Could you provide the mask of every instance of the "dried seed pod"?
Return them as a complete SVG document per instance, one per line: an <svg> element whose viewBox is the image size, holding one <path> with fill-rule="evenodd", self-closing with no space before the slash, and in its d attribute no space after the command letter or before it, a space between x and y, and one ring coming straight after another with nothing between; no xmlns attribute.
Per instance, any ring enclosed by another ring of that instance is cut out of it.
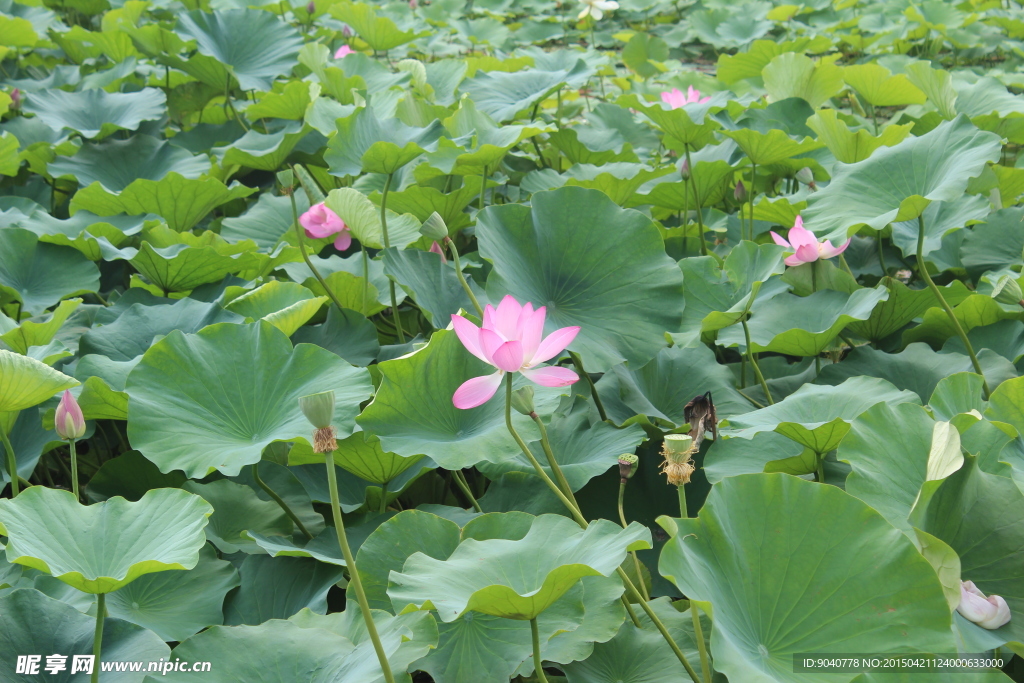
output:
<svg viewBox="0 0 1024 683"><path fill-rule="evenodd" d="M706 432L710 432L712 439L717 441L717 415L710 390L703 395L695 397L684 406L684 419L688 421L691 427L689 434L694 440L695 450L699 450Z"/></svg>

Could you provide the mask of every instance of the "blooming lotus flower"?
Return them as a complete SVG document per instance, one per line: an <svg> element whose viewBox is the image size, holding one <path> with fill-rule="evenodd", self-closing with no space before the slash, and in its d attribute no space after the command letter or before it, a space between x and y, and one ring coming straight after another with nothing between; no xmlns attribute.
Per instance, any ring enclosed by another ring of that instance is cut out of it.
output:
<svg viewBox="0 0 1024 683"><path fill-rule="evenodd" d="M334 57L336 59L340 59L350 54L354 54L356 52L348 45L343 45L335 52Z"/></svg>
<svg viewBox="0 0 1024 683"><path fill-rule="evenodd" d="M543 338L546 307L541 307L534 311L531 302L521 306L512 296L506 296L496 309L489 304L485 307L482 327L478 327L462 316L452 315L453 327L460 340L469 352L498 370L493 374L474 378L462 383L453 396L453 404L460 409L470 409L481 405L489 400L497 390L506 372L520 372L528 379L543 386L554 387L568 386L580 379L576 373L568 369L554 366L539 368L535 366L559 355L575 338L580 328L576 326L561 328Z"/></svg>
<svg viewBox="0 0 1024 683"><path fill-rule="evenodd" d="M771 235L776 244L793 249L795 253L785 259L786 265L794 266L834 257L845 251L851 242L850 238L839 247L834 247L829 239L820 243L814 234L803 227L802 216L797 216L794 226L788 231L789 242L771 230Z"/></svg>
<svg viewBox="0 0 1024 683"><path fill-rule="evenodd" d="M70 391L64 391L55 413L55 430L60 438L67 441L80 439L85 433L86 426L83 413L78 403Z"/></svg>
<svg viewBox="0 0 1024 683"><path fill-rule="evenodd" d="M957 610L962 616L983 628L991 630L997 629L1009 622L1011 618L1010 610L1006 602L1001 596L995 595L987 596L976 587L972 581L961 581L961 598Z"/></svg>
<svg viewBox="0 0 1024 683"><path fill-rule="evenodd" d="M316 239L322 238L337 234L333 245L340 251L347 249L351 243L351 234L343 220L333 211L321 203L314 205L300 217L299 221L308 237Z"/></svg>
<svg viewBox="0 0 1024 683"><path fill-rule="evenodd" d="M614 10L619 8L618 2L611 0L580 0L585 7L578 15L578 19L582 20L589 15L597 22L604 16L604 12Z"/></svg>
<svg viewBox="0 0 1024 683"><path fill-rule="evenodd" d="M700 103L704 103L710 101L710 96L701 97L700 91L690 86L685 94L677 88L670 91L661 92L661 98L664 103L669 104L672 109L677 109L687 104Z"/></svg>

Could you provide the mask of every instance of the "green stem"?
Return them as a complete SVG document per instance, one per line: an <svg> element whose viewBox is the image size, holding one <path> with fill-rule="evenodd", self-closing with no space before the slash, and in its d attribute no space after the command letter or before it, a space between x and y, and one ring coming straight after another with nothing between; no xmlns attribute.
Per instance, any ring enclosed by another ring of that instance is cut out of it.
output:
<svg viewBox="0 0 1024 683"><path fill-rule="evenodd" d="M750 204L749 221L749 240L754 241L754 207L756 171L756 164L752 160L751 175L751 183L748 195Z"/></svg>
<svg viewBox="0 0 1024 683"><path fill-rule="evenodd" d="M94 635L93 654L94 659L93 664L93 670L91 676L91 683L98 683L101 666L101 651L104 621L106 613L104 593L98 593L96 605L96 619Z"/></svg>
<svg viewBox="0 0 1024 683"><path fill-rule="evenodd" d="M677 491L680 515L680 518L688 518L688 513L685 487L684 483L677 486Z"/></svg>
<svg viewBox="0 0 1024 683"><path fill-rule="evenodd" d="M967 351L976 373L982 377L984 397L987 401L991 393L981 366L972 345L950 305L945 300L940 289L936 286L928 272L927 265L923 256L923 250L925 230L923 215L918 215L919 235L917 249L917 255L918 270L935 297L937 298L952 324L957 334Z"/></svg>
<svg viewBox="0 0 1024 683"><path fill-rule="evenodd" d="M702 675L704 683L711 683L711 669L708 654L704 640L702 627L700 621L700 611L692 599L690 601L690 608L693 624L695 640L697 642L701 666Z"/></svg>
<svg viewBox="0 0 1024 683"><path fill-rule="evenodd" d="M326 294L338 308L339 312L342 312L343 307L339 299L313 264L306 249L303 232L299 222L298 212L293 190L289 190L289 195L293 216L293 223L296 236L297 244L303 259L307 266L323 288Z"/></svg>
<svg viewBox="0 0 1024 683"><path fill-rule="evenodd" d="M824 483L825 480L824 475L824 455L816 453L816 478L818 482Z"/></svg>
<svg viewBox="0 0 1024 683"><path fill-rule="evenodd" d="M770 406L775 403L766 382L757 362L755 355L752 350L752 345L746 315L741 320L741 324L744 332L748 357L752 368Z"/></svg>
<svg viewBox="0 0 1024 683"><path fill-rule="evenodd" d="M333 453L326 453L325 459L329 491L331 499L331 507L339 544L349 572L350 583L356 594L358 603L371 640L380 664L386 683L396 683L393 675L374 622L370 608L354 558L348 542L341 513Z"/></svg>
<svg viewBox="0 0 1024 683"><path fill-rule="evenodd" d="M841 252L838 256L839 261L842 268L844 270L856 281L856 277L852 271L843 254Z"/></svg>
<svg viewBox="0 0 1024 683"><path fill-rule="evenodd" d="M16 497L19 492L19 485L16 464L16 460L15 453L11 444L8 435L0 424L0 434L6 454L6 465L11 482L12 494L12 498Z"/></svg>
<svg viewBox="0 0 1024 683"><path fill-rule="evenodd" d="M626 485L628 480L621 478L619 489L617 506L621 526L625 529L628 525L624 513L624 508L623 504ZM642 593L645 600L650 601L650 596L646 585L644 582L640 563L636 551L630 551L634 563L635 569Z"/></svg>
<svg viewBox="0 0 1024 683"><path fill-rule="evenodd" d="M76 443L75 439L69 439L69 447L71 466L71 476L72 490L77 502L81 502L79 487L78 468L76 447Z"/></svg>
<svg viewBox="0 0 1024 683"><path fill-rule="evenodd" d="M549 683L543 671L540 650L539 630L536 618L530 620L533 647L533 653L536 676L539 683Z"/></svg>
<svg viewBox="0 0 1024 683"><path fill-rule="evenodd" d="M445 240L452 254L456 273L462 287L470 299L478 315L482 321L483 313L483 309L469 285L462 271L460 259L455 243L450 237L446 237Z"/></svg>
<svg viewBox="0 0 1024 683"><path fill-rule="evenodd" d="M470 502L475 511L481 514L483 511L478 501L473 494L461 470L452 470L453 477L457 485Z"/></svg>
<svg viewBox="0 0 1024 683"><path fill-rule="evenodd" d="M479 201L478 205L480 211L485 207L485 191L488 175L486 163L483 167L482 175L482 179L480 191L479 196Z"/></svg>
<svg viewBox="0 0 1024 683"><path fill-rule="evenodd" d="M883 248L883 240L880 230L876 234L876 242L879 261L883 276L887 276L887 268L884 257Z"/></svg>
<svg viewBox="0 0 1024 683"><path fill-rule="evenodd" d="M709 250L706 243L701 206L701 202L694 175L694 169L691 160L689 145L685 145L684 147L687 166L690 174L690 182L693 188L700 239L701 254L704 256L709 256Z"/></svg>
<svg viewBox="0 0 1024 683"><path fill-rule="evenodd" d="M817 290L816 281L817 283L817 268L819 261L815 259L815 261L810 262L811 276L812 296ZM815 370L816 374L820 374L821 369L820 364L820 352L814 356Z"/></svg>
<svg viewBox="0 0 1024 683"><path fill-rule="evenodd" d="M386 180L382 195L380 212L383 240L385 249L390 248L390 244L386 214L386 207L387 199L393 179L393 173L389 173ZM405 344L405 337L398 310L397 305L395 282L389 278L389 285L391 306L399 342L401 344Z"/></svg>
<svg viewBox="0 0 1024 683"><path fill-rule="evenodd" d="M585 370L580 356L574 352L570 351L569 355L580 376L588 382L595 405L602 421L607 421L608 419L606 412L598 392L595 384L589 374Z"/></svg>
<svg viewBox="0 0 1024 683"><path fill-rule="evenodd" d="M379 514L385 514L387 509L387 504L388 482L384 482L382 485L381 496L381 501L379 507Z"/></svg>
<svg viewBox="0 0 1024 683"><path fill-rule="evenodd" d="M285 513L308 540L312 540L314 537L308 530L297 515L283 499L260 477L258 467L259 463L254 463L251 468L251 471L254 481L270 496ZM74 468L74 459L72 463Z"/></svg>
<svg viewBox="0 0 1024 683"><path fill-rule="evenodd" d="M369 287L369 257L365 246L361 242L360 248L363 270L362 297L362 311L364 314L369 311L368 295Z"/></svg>
<svg viewBox="0 0 1024 683"><path fill-rule="evenodd" d="M556 480L567 497L571 500L574 496L573 492L551 449L550 442L545 425L542 420L536 412L532 412L530 415L538 426L541 436L541 444L544 451L550 467L555 475Z"/></svg>

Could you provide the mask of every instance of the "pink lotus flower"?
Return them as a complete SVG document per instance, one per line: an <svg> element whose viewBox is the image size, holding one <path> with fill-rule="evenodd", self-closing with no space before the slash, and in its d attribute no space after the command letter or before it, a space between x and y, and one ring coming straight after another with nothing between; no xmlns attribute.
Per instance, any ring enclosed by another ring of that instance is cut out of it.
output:
<svg viewBox="0 0 1024 683"><path fill-rule="evenodd" d="M710 96L701 97L700 91L690 86L685 94L677 88L670 91L661 92L661 98L663 102L669 105L672 109L676 109L688 104L699 103L704 103L710 101Z"/></svg>
<svg viewBox="0 0 1024 683"><path fill-rule="evenodd" d="M307 236L314 239L324 238L336 234L334 245L339 251L343 251L349 247L352 241L351 234L343 220L333 211L321 203L314 205L299 218L299 222L305 230Z"/></svg>
<svg viewBox="0 0 1024 683"><path fill-rule="evenodd" d="M580 328L576 326L560 328L542 339L546 312L545 306L534 311L531 302L521 306L511 295L505 297L496 309L489 304L485 307L482 328L478 327L462 316L452 315L454 329L460 340L469 352L497 369L496 373L471 379L463 383L453 395L453 404L460 409L474 408L490 400L497 390L506 372L520 372L528 379L543 386L554 387L568 386L580 379L576 372L556 366L539 368L535 366L559 355L575 338Z"/></svg>
<svg viewBox="0 0 1024 683"><path fill-rule="evenodd" d="M987 596L976 587L972 581L961 581L961 599L957 609L962 616L983 628L991 630L999 628L1009 622L1011 618L1010 610L1006 602L1001 596L995 595Z"/></svg>
<svg viewBox="0 0 1024 683"><path fill-rule="evenodd" d="M845 251L851 242L849 238L841 247L834 247L829 239L820 243L814 234L803 227L802 216L797 216L794 226L788 231L789 242L771 230L771 236L776 244L793 249L795 253L785 259L786 265L794 266L834 257Z"/></svg>
<svg viewBox="0 0 1024 683"><path fill-rule="evenodd" d="M348 45L343 45L335 52L334 57L336 59L340 59L350 54L354 54L356 52Z"/></svg>
<svg viewBox="0 0 1024 683"><path fill-rule="evenodd" d="M85 434L86 427L83 413L78 403L70 391L64 391L55 413L55 430L60 438L64 440L77 440Z"/></svg>

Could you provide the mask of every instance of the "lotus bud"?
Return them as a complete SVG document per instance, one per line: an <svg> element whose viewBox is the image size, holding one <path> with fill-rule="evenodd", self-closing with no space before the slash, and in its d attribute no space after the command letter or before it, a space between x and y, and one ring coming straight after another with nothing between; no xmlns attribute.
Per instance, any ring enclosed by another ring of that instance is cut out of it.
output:
<svg viewBox="0 0 1024 683"><path fill-rule="evenodd" d="M55 417L55 430L60 438L67 441L77 440L84 436L86 427L83 413L78 403L70 391L65 391L56 410Z"/></svg>
<svg viewBox="0 0 1024 683"><path fill-rule="evenodd" d="M353 35L351 29L348 25L344 25L342 31L342 33L345 38L349 38Z"/></svg>
<svg viewBox="0 0 1024 683"><path fill-rule="evenodd" d="M278 172L276 175L278 181L282 188L286 190L291 190L294 186L295 181L294 176L294 172L290 169L286 169Z"/></svg>
<svg viewBox="0 0 1024 683"><path fill-rule="evenodd" d="M439 255L443 263L447 263L447 259L445 255L444 251L440 244L436 241L433 241L429 250L429 252Z"/></svg>
<svg viewBox="0 0 1024 683"><path fill-rule="evenodd" d="M972 581L961 581L961 600L956 610L965 618L983 628L991 630L998 629L1010 621L1011 615L1008 605L1003 597L996 595L987 596L978 589Z"/></svg>
<svg viewBox="0 0 1024 683"><path fill-rule="evenodd" d="M410 9L414 10L418 8L418 4L417 0L409 0L408 4L409 4Z"/></svg>
<svg viewBox="0 0 1024 683"><path fill-rule="evenodd" d="M1020 286L1015 279L1008 275L1004 275L998 281L991 296L999 303L1024 306L1024 295Z"/></svg>
<svg viewBox="0 0 1024 683"><path fill-rule="evenodd" d="M534 404L534 390L532 386L525 386L512 392L511 407L521 414L529 416L533 415L535 411Z"/></svg>
<svg viewBox="0 0 1024 683"><path fill-rule="evenodd" d="M618 456L618 462L621 481L623 483L634 476L638 466L638 457L634 454L623 454Z"/></svg>
<svg viewBox="0 0 1024 683"><path fill-rule="evenodd" d="M683 159L679 169L682 180L686 181L690 179L691 175L690 165L689 164L688 159Z"/></svg>
<svg viewBox="0 0 1024 683"><path fill-rule="evenodd" d="M746 200L747 194L745 186L742 180L738 180L735 187L734 192L734 199L738 202L742 202Z"/></svg>
<svg viewBox="0 0 1024 683"><path fill-rule="evenodd" d="M10 109L15 110L20 109L22 98L21 92L18 88L14 88L10 94L11 101Z"/></svg>
<svg viewBox="0 0 1024 683"><path fill-rule="evenodd" d="M813 173L809 167L803 167L797 172L795 176L798 181L799 182L805 185L810 185L814 183L814 178Z"/></svg>
<svg viewBox="0 0 1024 683"><path fill-rule="evenodd" d="M305 416L315 428L313 439L313 449L315 453L330 453L337 449L334 427L331 423L334 414L335 400L334 390L305 396L299 398L299 406Z"/></svg>
<svg viewBox="0 0 1024 683"><path fill-rule="evenodd" d="M448 237L448 229L443 219L437 212L433 212L423 223L419 230L421 234L433 240L443 240Z"/></svg>
<svg viewBox="0 0 1024 683"><path fill-rule="evenodd" d="M695 469L691 456L696 452L693 437L686 434L669 434L665 438L662 450L664 459L660 467L661 471L666 474L669 484L680 486L688 483Z"/></svg>
<svg viewBox="0 0 1024 683"><path fill-rule="evenodd" d="M310 15L314 14L316 10L316 6L314 1L310 0L306 7L306 12Z"/></svg>

